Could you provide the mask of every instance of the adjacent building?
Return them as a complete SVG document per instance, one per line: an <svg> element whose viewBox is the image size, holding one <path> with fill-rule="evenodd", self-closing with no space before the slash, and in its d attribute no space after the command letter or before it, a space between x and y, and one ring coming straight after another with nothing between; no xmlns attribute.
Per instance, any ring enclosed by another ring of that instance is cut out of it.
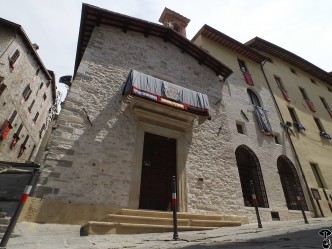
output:
<svg viewBox="0 0 332 249"><path fill-rule="evenodd" d="M47 70L37 53L38 46L31 43L27 35L21 26L15 23L0 18L0 161L15 163L34 162L36 155L52 117L56 95L55 76L53 71ZM27 171L3 170L0 175L0 209L12 215L21 197L21 194L30 177L29 171Z"/></svg>
<svg viewBox="0 0 332 249"><path fill-rule="evenodd" d="M260 53L205 24L194 37L193 42L230 67L234 73L222 83L223 93L221 99L225 106L231 130L233 150L236 156L237 163L243 197L243 206L253 221L256 217L252 211L254 206L252 195L251 181L255 190L259 208L262 216L265 220L274 219L288 220L302 217L301 208L296 198L300 197L303 202L305 210L308 210L309 196L301 171L295 156L287 133L281 124L280 117L263 72L260 66L267 62L268 58ZM313 216L312 212L307 214ZM314 209L309 205L310 210Z"/></svg>
<svg viewBox="0 0 332 249"><path fill-rule="evenodd" d="M266 76L283 121L286 125L285 128L289 133L305 178L308 186L315 211L318 216L332 216L332 211L331 207L332 199L332 131L332 75L300 57L278 46L258 37L256 37L245 44L270 58L262 67Z"/></svg>
<svg viewBox="0 0 332 249"><path fill-rule="evenodd" d="M46 123L49 116L50 110L55 102L56 96L55 76L52 71L47 70L37 53L38 45L32 44L27 35L21 26L15 23L0 18L0 101L0 157L2 161L20 162L33 161L38 149L46 128Z"/></svg>

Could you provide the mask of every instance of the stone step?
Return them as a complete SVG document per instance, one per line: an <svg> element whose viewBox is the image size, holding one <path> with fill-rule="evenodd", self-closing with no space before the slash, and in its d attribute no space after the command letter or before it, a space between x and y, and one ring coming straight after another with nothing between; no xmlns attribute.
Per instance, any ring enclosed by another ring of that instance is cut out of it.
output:
<svg viewBox="0 0 332 249"><path fill-rule="evenodd" d="M6 217L6 213L4 212L0 212L0 218L5 218Z"/></svg>
<svg viewBox="0 0 332 249"><path fill-rule="evenodd" d="M173 232L173 226L169 225L163 225L141 224L126 223L106 222L101 222L90 221L86 225L82 226L81 231L82 236L92 235L115 234L130 234L149 233ZM216 227L182 226L178 226L178 231L187 231L208 230L215 229Z"/></svg>
<svg viewBox="0 0 332 249"><path fill-rule="evenodd" d="M204 220L225 221L225 220L230 221L240 221L245 217L226 215L214 215L202 214L188 213L184 213L178 212L177 215L178 219L187 219ZM121 209L117 214L133 216L157 217L160 218L172 218L173 216L172 212L167 212L148 210L143 210L125 209Z"/></svg>
<svg viewBox="0 0 332 249"><path fill-rule="evenodd" d="M173 219L171 218L163 218L153 217L141 216L121 215L113 214L109 214L99 221L105 222L122 223L148 224L161 225L173 225ZM178 219L176 223L180 226L188 226L190 221L186 219Z"/></svg>
<svg viewBox="0 0 332 249"><path fill-rule="evenodd" d="M14 233L12 233L10 237L11 238L19 237L21 235ZM0 239L2 239L4 235L4 233L0 233Z"/></svg>
<svg viewBox="0 0 332 249"><path fill-rule="evenodd" d="M241 222L239 221L222 221L204 220L199 220L191 219L189 223L190 226L207 227L228 227L237 226L241 226Z"/></svg>
<svg viewBox="0 0 332 249"><path fill-rule="evenodd" d="M10 221L10 218L8 217L4 217L6 218L0 218L0 224L3 225L8 225Z"/></svg>

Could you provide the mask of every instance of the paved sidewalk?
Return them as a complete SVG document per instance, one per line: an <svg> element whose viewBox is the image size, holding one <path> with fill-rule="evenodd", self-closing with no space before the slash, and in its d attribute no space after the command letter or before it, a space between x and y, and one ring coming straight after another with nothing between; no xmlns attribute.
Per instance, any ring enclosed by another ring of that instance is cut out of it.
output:
<svg viewBox="0 0 332 249"><path fill-rule="evenodd" d="M16 232L22 236L10 239L6 249L60 249L64 248L75 249L97 249L148 248L185 248L192 249L205 248L207 249L226 248L321 248L323 238L318 235L318 231L324 228L332 230L332 218L317 218L308 220L310 224L306 224L302 221L265 222L262 229L258 229L256 224L250 224L239 227L221 228L208 231L184 232L179 233L179 241L172 241L173 233L167 233L144 234L134 235L105 235L81 237L79 234L80 226L72 225L43 224L29 223L21 223L17 225Z"/></svg>

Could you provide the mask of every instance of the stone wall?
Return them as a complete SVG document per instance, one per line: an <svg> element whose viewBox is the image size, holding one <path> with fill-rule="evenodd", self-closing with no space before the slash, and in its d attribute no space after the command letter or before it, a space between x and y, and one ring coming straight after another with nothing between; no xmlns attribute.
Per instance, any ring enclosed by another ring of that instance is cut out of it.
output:
<svg viewBox="0 0 332 249"><path fill-rule="evenodd" d="M145 38L143 34L130 31L126 33L119 29L103 26L95 27L58 121L58 127L53 134L49 152L45 161L41 179L35 195L44 198L77 203L104 204L123 207L128 207L130 200L130 187L132 183L132 174L134 166L137 129L137 119L130 105L121 94L123 84L129 71L133 69L193 90L207 94L211 105L212 118L199 125L197 119L193 125L191 137L186 140L188 147L185 165L187 196L187 210L191 212L235 214L243 214L241 191L226 111L223 102L215 104L220 98L222 88L220 82L214 72L204 65L199 65L198 61L172 44L152 36ZM197 180L202 177L203 183Z"/></svg>

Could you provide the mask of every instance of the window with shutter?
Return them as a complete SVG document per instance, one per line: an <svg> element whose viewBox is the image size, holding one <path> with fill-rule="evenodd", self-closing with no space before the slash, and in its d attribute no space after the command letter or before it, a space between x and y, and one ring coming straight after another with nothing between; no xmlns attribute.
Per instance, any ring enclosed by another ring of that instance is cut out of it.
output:
<svg viewBox="0 0 332 249"><path fill-rule="evenodd" d="M35 101L36 100L33 100L28 108L28 110L30 113L34 105Z"/></svg>
<svg viewBox="0 0 332 249"><path fill-rule="evenodd" d="M42 138L42 134L44 130L46 125L44 124L46 123L44 123L41 128L39 132L39 137Z"/></svg>
<svg viewBox="0 0 332 249"><path fill-rule="evenodd" d="M6 88L7 86L4 82L3 84L4 79L5 78L0 76L0 97Z"/></svg>
<svg viewBox="0 0 332 249"><path fill-rule="evenodd" d="M46 84L46 85L48 88L51 82L51 80L48 80Z"/></svg>
<svg viewBox="0 0 332 249"><path fill-rule="evenodd" d="M31 85L27 85L22 94L25 101L27 101L30 96L32 92L30 86Z"/></svg>
<svg viewBox="0 0 332 249"><path fill-rule="evenodd" d="M39 112L37 112L33 120L33 121L35 124L37 120L39 115Z"/></svg>
<svg viewBox="0 0 332 249"><path fill-rule="evenodd" d="M20 52L17 48L14 53L9 57L10 70L13 71L15 62L16 62L20 55Z"/></svg>

